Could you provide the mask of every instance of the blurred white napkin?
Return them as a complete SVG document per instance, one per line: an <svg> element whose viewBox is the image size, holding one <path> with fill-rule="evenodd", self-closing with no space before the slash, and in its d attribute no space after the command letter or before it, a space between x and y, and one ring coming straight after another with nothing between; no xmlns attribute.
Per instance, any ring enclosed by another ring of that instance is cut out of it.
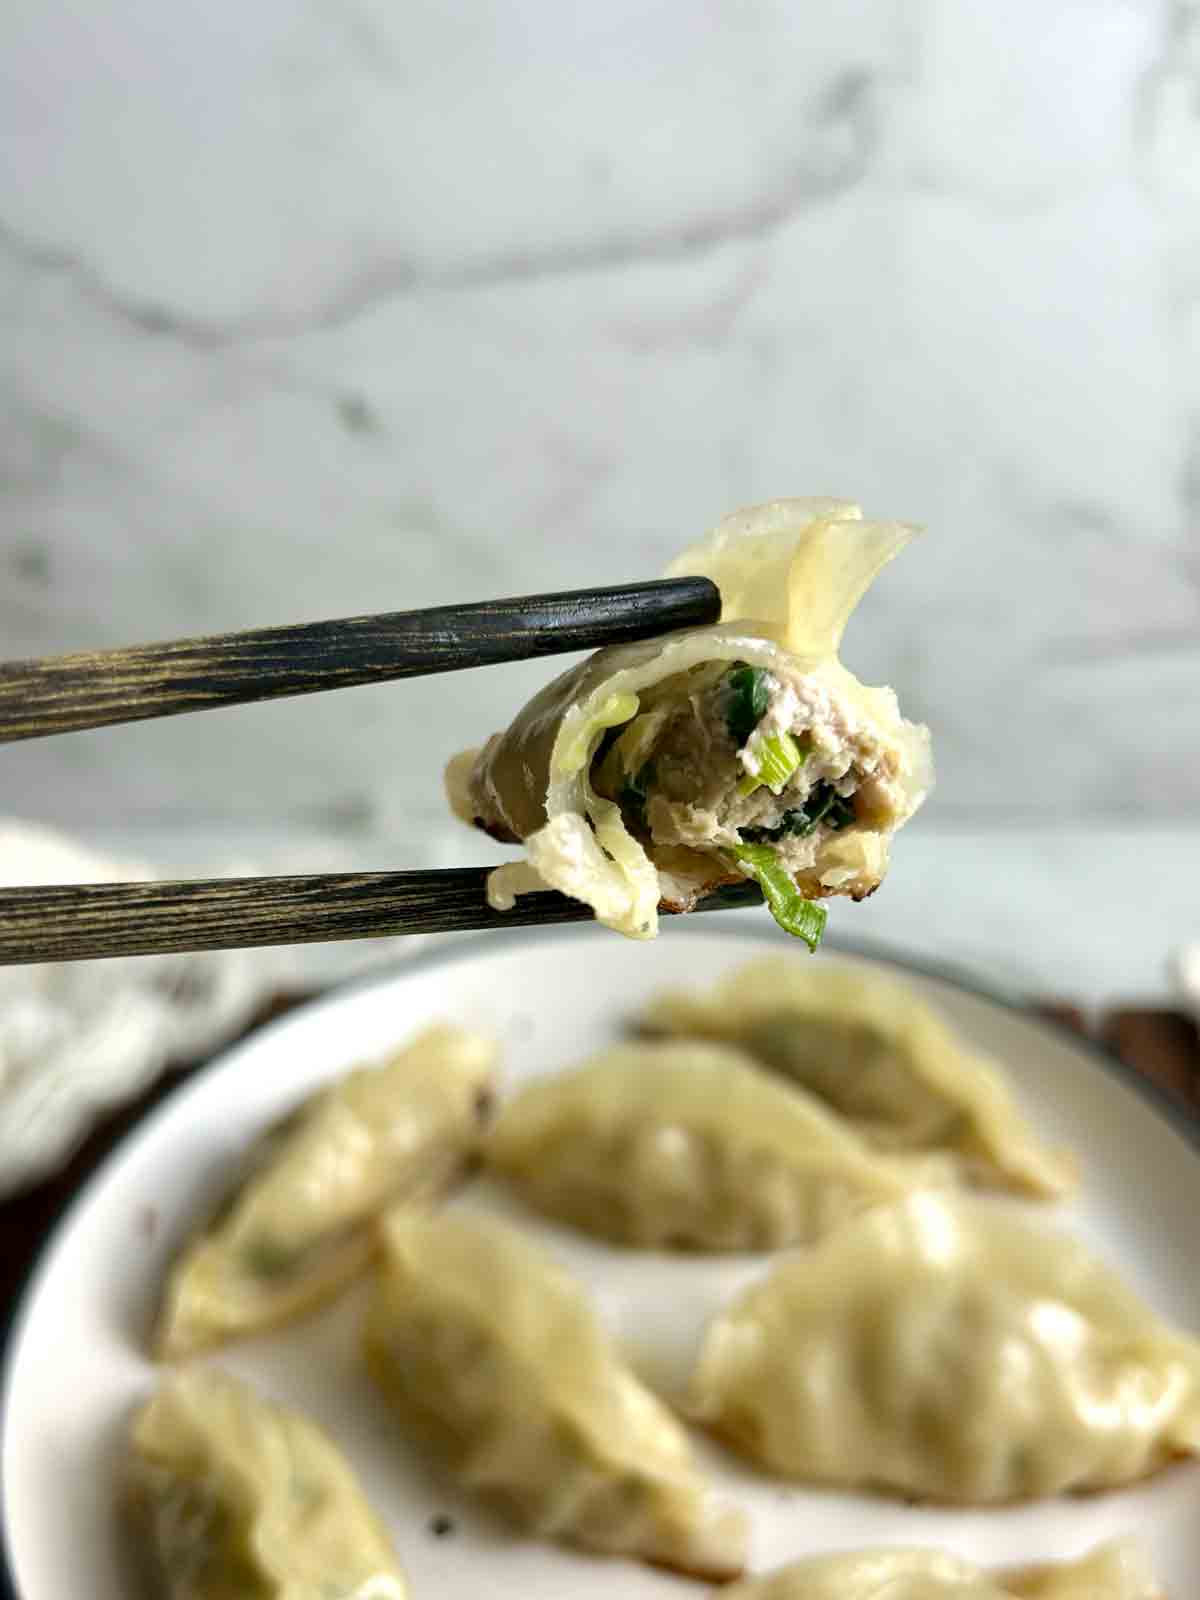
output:
<svg viewBox="0 0 1200 1600"><path fill-rule="evenodd" d="M0 968L0 1195L14 1191L65 1159L97 1113L141 1091L169 1062L207 1053L238 1030L268 990L277 985L287 970L285 952L266 950L214 952ZM102 856L41 825L0 818L0 886L148 879L156 875L145 866Z"/></svg>

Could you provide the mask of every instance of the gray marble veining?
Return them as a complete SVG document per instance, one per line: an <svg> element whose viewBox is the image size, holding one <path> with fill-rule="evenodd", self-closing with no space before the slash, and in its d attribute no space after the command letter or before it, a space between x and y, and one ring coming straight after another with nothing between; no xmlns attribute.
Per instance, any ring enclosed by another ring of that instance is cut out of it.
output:
<svg viewBox="0 0 1200 1600"><path fill-rule="evenodd" d="M846 659L864 677L890 680L937 736L937 815L953 821L1057 815L1190 821L1200 803L1200 8L1189 0L865 0L832 9L774 3L554 6L547 0L494 0L469 10L373 0L274 0L252 7L18 0L0 20L0 646L9 656L647 575L728 509L787 493L839 493L930 530L868 597L847 638ZM545 670L529 666L7 748L0 755L2 807L58 820L227 816L360 829L434 811L443 758L499 725Z"/></svg>

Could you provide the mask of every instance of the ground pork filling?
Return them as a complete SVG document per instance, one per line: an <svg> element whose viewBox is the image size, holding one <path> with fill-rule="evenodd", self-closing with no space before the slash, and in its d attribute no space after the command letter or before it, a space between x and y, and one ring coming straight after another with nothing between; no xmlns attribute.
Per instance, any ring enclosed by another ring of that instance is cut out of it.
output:
<svg viewBox="0 0 1200 1600"><path fill-rule="evenodd" d="M593 760L592 779L596 792L620 804L627 829L645 843L717 851L748 845L769 845L789 875L813 866L830 837L859 823L879 828L895 813L897 760L818 679L801 675L786 677L743 663L714 662L669 679L643 694L638 716L606 735Z"/></svg>

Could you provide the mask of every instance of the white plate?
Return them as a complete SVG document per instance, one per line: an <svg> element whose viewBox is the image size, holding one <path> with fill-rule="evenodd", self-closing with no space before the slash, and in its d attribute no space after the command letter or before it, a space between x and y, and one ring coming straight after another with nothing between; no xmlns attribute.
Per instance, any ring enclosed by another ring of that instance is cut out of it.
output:
<svg viewBox="0 0 1200 1600"><path fill-rule="evenodd" d="M3 1510L21 1600L124 1600L123 1553L113 1514L113 1486L129 1409L155 1382L143 1341L166 1264L177 1242L217 1194L245 1142L321 1080L394 1045L427 1021L444 1017L497 1032L506 1043L506 1086L577 1060L612 1037L620 1021L663 984L709 980L781 939L755 927L716 927L671 924L655 946L632 943L593 928L487 937L424 956L402 971L311 1005L252 1037L170 1099L110 1159L61 1225L29 1291L12 1338L3 1424ZM1200 1274L1197 1270L1200 1163L1193 1130L1092 1049L1016 1010L945 979L910 972L909 981L979 1046L1003 1060L1045 1137L1074 1145L1087 1167L1080 1199L1045 1216L1090 1238L1161 1312L1200 1332ZM356 1359L361 1289L313 1321L272 1338L227 1347L219 1362L317 1417L343 1442L393 1532L416 1597L532 1600L684 1596L698 1589L675 1577L514 1537L429 1471L384 1413ZM1182 1597L1200 1574L1200 1464L1186 1464L1128 1492L987 1511L952 1511L774 1485L701 1443L715 1475L753 1513L753 1566L767 1567L804 1553L876 1543L929 1543L985 1562L1070 1556L1109 1536L1136 1531L1148 1544L1160 1576ZM762 1264L750 1258L693 1260L609 1250L527 1217L524 1221L593 1283L603 1312L650 1376L677 1374L708 1313ZM450 1514L454 1531L436 1539L429 1524L438 1512ZM477 1191L462 1204L500 1203Z"/></svg>

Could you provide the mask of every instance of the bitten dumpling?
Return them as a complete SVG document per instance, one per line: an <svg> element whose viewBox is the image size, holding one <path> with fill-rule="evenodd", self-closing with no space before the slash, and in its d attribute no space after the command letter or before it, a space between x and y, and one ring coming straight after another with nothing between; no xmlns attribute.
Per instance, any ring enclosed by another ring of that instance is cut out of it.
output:
<svg viewBox="0 0 1200 1600"><path fill-rule="evenodd" d="M722 1591L723 1600L1164 1600L1140 1552L1129 1543L1111 1544L1078 1559L1011 1573L986 1573L971 1563L941 1552L896 1548L806 1559L764 1577L749 1579Z"/></svg>
<svg viewBox="0 0 1200 1600"><path fill-rule="evenodd" d="M187 1356L226 1340L270 1328L317 1308L366 1267L375 1248L374 1220L397 1200L429 1200L450 1183L477 1148L490 1101L497 1049L490 1039L444 1024L429 1028L382 1065L359 1068L315 1093L266 1136L254 1153L250 1171L205 1232L186 1248L169 1276L157 1334L157 1352L168 1360Z"/></svg>
<svg viewBox="0 0 1200 1600"><path fill-rule="evenodd" d="M875 1488L945 1502L984 1504L1125 1485L1200 1447L1200 1343L1164 1323L1082 1245L994 1202L926 1193L855 1219L809 1251L788 1259L716 1317L706 1333L686 1409L739 1450L776 1474L796 1480Z"/></svg>
<svg viewBox="0 0 1200 1600"><path fill-rule="evenodd" d="M661 995L648 1007L643 1026L651 1034L708 1039L737 1046L763 1066L793 1080L828 1103L872 1145L888 1150L941 1150L954 1154L973 1180L1053 1199L1073 1188L1076 1174L1070 1155L1043 1146L1025 1120L999 1068L967 1049L937 1014L902 983L865 968L802 962L782 955L757 959L723 977L706 996L674 992Z"/></svg>
<svg viewBox="0 0 1200 1600"><path fill-rule="evenodd" d="M871 1150L815 1098L778 1082L727 1047L699 1042L620 1045L577 1070L550 1076L527 1086L501 1111L486 1146L486 1161L537 1209L595 1234L637 1247L724 1251L768 1249L812 1240L868 1206L889 1203L923 1185L949 1181L951 1166L939 1158L887 1157Z"/></svg>
<svg viewBox="0 0 1200 1600"><path fill-rule="evenodd" d="M408 1590L389 1539L342 1454L323 1431L300 1414L267 1401L242 1384L211 1369L174 1373L137 1417L132 1429L129 1498L160 1593L174 1600L362 1600L406 1600Z"/></svg>
<svg viewBox="0 0 1200 1600"><path fill-rule="evenodd" d="M816 947L825 921L821 898L843 894L859 900L878 888L887 870L890 839L922 802L933 782L928 730L903 720L893 691L862 685L837 659L848 616L877 574L910 540L915 530L901 524L868 522L849 501L791 499L738 511L670 565L667 576L707 576L719 586L723 603L720 623L601 650L548 685L484 749L466 751L446 769L447 794L457 815L505 842L523 842L527 863L498 869L488 881L492 904L508 909L515 893L551 886L590 905L600 921L634 938L655 936L658 907L685 911L716 885L756 878L780 926Z"/></svg>
<svg viewBox="0 0 1200 1600"><path fill-rule="evenodd" d="M606 1552L628 1555L714 1580L736 1576L745 1565L746 1529L741 1513L717 1501L693 1465L684 1429L623 1363L596 1319L580 1286L515 1230L491 1218L444 1212L432 1217L395 1213L384 1223L385 1247L364 1341L369 1368L407 1428L441 1457L458 1478L533 1532Z"/></svg>

